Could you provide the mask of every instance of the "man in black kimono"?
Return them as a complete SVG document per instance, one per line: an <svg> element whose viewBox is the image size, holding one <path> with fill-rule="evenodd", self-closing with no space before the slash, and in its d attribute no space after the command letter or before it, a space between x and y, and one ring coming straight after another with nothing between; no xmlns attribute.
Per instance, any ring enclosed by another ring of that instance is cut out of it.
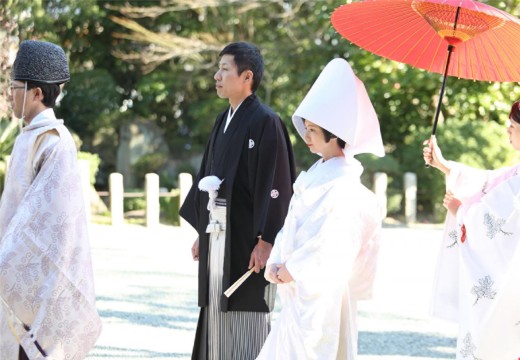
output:
<svg viewBox="0 0 520 360"><path fill-rule="evenodd" d="M180 210L180 215L197 229L199 236L192 248L193 260L199 260L199 291L198 302L201 309L192 359L232 360L255 359L261 348L270 328L270 312L274 307L275 289L264 279L263 270L276 235L282 226L292 193L292 186L295 176L293 153L286 129L278 115L271 109L259 101L255 94L263 74L263 59L257 47L248 43L238 42L227 45L220 54L219 68L214 77L218 96L229 100L230 106L218 115L207 145L199 172L189 193ZM224 291L247 271L254 267L254 273L228 298L223 295ZM209 189L201 185L208 179L218 179L217 187Z"/></svg>

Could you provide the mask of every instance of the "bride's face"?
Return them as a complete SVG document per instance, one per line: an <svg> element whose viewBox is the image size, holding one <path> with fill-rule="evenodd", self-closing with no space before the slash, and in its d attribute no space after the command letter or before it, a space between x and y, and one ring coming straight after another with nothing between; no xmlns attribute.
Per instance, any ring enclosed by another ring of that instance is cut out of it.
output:
<svg viewBox="0 0 520 360"><path fill-rule="evenodd" d="M321 155L325 160L333 156L337 156L338 152L341 152L341 148L339 146L336 138L332 138L327 142L325 138L325 134L322 128L314 123L308 120L304 120L304 125L306 130L305 137L305 141L311 152L317 154Z"/></svg>

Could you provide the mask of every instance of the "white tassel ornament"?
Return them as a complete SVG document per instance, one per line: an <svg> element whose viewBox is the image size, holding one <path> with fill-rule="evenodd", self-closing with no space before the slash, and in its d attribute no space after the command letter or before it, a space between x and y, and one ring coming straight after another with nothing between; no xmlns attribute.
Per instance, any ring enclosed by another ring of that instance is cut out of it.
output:
<svg viewBox="0 0 520 360"><path fill-rule="evenodd" d="M211 176L207 176L201 179L198 184L199 190L208 192L209 198L208 205L207 207L210 211L215 208L215 200L217 197L220 186L223 181L216 176L212 175Z"/></svg>

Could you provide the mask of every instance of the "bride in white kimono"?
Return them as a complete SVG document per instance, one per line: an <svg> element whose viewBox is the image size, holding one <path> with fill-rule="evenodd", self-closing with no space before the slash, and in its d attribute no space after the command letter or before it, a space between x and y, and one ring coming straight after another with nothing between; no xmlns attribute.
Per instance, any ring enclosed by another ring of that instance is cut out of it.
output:
<svg viewBox="0 0 520 360"><path fill-rule="evenodd" d="M365 152L385 156L377 117L362 82L355 76L347 62L342 59L334 59L326 66L293 116L293 124L312 152L322 156L307 172L302 172L294 184L294 192L284 226L277 236L272 252L266 266L265 279L277 284L282 305L280 314L257 359L301 360L306 359L356 359L357 350L356 301L370 297L375 272L382 216L382 211L374 194L359 182L363 168L353 155Z"/></svg>
<svg viewBox="0 0 520 360"><path fill-rule="evenodd" d="M479 170L444 159L434 137L425 142L423 153L425 162L445 173L447 190L443 203L448 210L446 225L434 288L433 315L459 323L459 332L457 344L457 360L520 360L520 248L518 244L520 236L520 188L519 165L495 170ZM507 130L512 148L520 151L520 100L513 104L510 114L510 124Z"/></svg>

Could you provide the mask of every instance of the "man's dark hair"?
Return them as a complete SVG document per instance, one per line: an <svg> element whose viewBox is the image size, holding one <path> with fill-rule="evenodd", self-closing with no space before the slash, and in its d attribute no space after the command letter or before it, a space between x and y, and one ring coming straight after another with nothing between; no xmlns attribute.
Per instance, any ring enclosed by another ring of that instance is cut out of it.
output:
<svg viewBox="0 0 520 360"><path fill-rule="evenodd" d="M263 58L258 48L253 44L245 42L236 42L227 45L220 53L219 56L228 55L234 55L234 60L237 66L239 75L248 70L252 71L254 75L253 78L252 91L255 92L259 86L263 76L264 66Z"/></svg>
<svg viewBox="0 0 520 360"><path fill-rule="evenodd" d="M46 107L52 108L55 106L56 100L59 95L61 91L59 84L51 84L36 82L27 81L27 90L35 88L41 88L44 98L42 102Z"/></svg>
<svg viewBox="0 0 520 360"><path fill-rule="evenodd" d="M325 141L328 143L332 138L336 138L340 147L340 148L344 149L346 145L346 142L338 137L327 130L323 128L322 129L325 137Z"/></svg>

